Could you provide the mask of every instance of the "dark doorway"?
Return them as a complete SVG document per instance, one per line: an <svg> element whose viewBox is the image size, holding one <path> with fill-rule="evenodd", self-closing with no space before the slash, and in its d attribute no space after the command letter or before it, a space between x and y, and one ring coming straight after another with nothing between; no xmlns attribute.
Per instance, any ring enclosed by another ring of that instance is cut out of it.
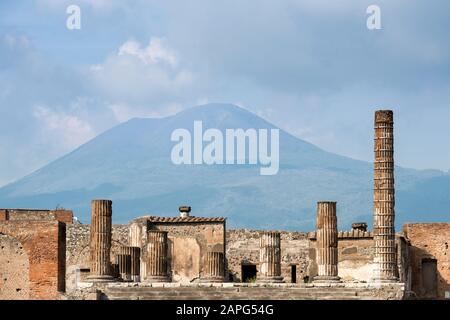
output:
<svg viewBox="0 0 450 320"><path fill-rule="evenodd" d="M297 270L296 265L291 265L291 283L297 283Z"/></svg>
<svg viewBox="0 0 450 320"><path fill-rule="evenodd" d="M257 270L256 265L246 264L244 265L243 263L242 268L242 282L255 282L256 280Z"/></svg>
<svg viewBox="0 0 450 320"><path fill-rule="evenodd" d="M425 298L437 298L437 261L434 259L422 259L422 283L423 293Z"/></svg>

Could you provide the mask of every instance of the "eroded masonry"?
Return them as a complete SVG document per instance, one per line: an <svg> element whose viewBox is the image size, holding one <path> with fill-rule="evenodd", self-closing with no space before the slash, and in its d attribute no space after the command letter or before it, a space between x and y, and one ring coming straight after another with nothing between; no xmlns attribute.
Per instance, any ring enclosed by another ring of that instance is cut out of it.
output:
<svg viewBox="0 0 450 320"><path fill-rule="evenodd" d="M71 210L42 210L0 209L0 299L415 299L450 299L450 223L413 223L404 225L401 231L395 232L394 139L394 120L392 111L383 110L375 112L373 231L368 231L366 222L354 222L351 230L337 231L339 216L334 201L317 201L316 231L304 232L242 230L227 230L225 217L195 217L188 206L180 206L178 214L171 217L145 216L136 218L125 225L112 225L113 203L109 200L93 200L91 204L91 224L84 225L73 220Z"/></svg>

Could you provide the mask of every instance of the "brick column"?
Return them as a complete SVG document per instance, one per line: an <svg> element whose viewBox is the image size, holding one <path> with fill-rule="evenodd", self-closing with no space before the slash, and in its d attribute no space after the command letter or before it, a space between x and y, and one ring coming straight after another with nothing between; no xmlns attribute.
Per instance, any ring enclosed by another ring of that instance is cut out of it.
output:
<svg viewBox="0 0 450 320"><path fill-rule="evenodd" d="M128 282L131 281L131 256L128 254L117 254L116 257L116 262L118 266L118 270L120 275L120 278L124 281Z"/></svg>
<svg viewBox="0 0 450 320"><path fill-rule="evenodd" d="M112 201L108 200L93 200L91 203L92 216L90 230L90 262L91 266L90 273L88 280L93 281L113 281L111 270L110 254L112 233L111 232L112 228Z"/></svg>
<svg viewBox="0 0 450 320"><path fill-rule="evenodd" d="M283 277L281 277L281 238L279 232L263 232L260 237L260 276L256 277L258 282L283 282Z"/></svg>
<svg viewBox="0 0 450 320"><path fill-rule="evenodd" d="M147 257L147 274L146 281L151 282L169 282L167 254L168 248L168 232L164 231L154 230L150 230L147 232L148 236Z"/></svg>
<svg viewBox="0 0 450 320"><path fill-rule="evenodd" d="M317 208L317 218L316 222L317 232L317 254L318 276L314 277L314 281L319 282L335 282L340 281L338 274L338 238L337 225L336 206L336 202L319 202Z"/></svg>
<svg viewBox="0 0 450 320"><path fill-rule="evenodd" d="M201 280L203 282L224 282L224 253L220 252L207 252L204 258L205 263L204 264L204 269L203 276Z"/></svg>
<svg viewBox="0 0 450 320"><path fill-rule="evenodd" d="M134 282L139 282L140 280L140 251L141 251L139 247L127 246L121 246L119 249L119 254L123 254L131 256L130 257L130 280Z"/></svg>
<svg viewBox="0 0 450 320"><path fill-rule="evenodd" d="M375 128L374 151L375 155L374 168L374 221L373 225L374 231L374 258L375 268L373 278L374 281L383 282L393 282L398 281L397 256L395 241L395 200L394 177L394 147L393 112L389 110L383 110L375 112Z"/></svg>

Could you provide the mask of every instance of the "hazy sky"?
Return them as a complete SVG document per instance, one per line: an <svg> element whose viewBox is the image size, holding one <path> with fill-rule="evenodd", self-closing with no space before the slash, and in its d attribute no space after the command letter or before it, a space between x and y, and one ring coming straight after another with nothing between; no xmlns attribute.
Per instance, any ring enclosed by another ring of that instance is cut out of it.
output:
<svg viewBox="0 0 450 320"><path fill-rule="evenodd" d="M399 165L416 168L435 168L445 170L450 169L450 2L444 0L420 1L402 0L388 1L270 0L247 1L221 0L188 1L60 0L13 0L0 2L0 184L7 183L29 173L68 152L110 127L134 117L166 116L191 106L208 102L231 102L247 108L295 135L330 151L362 160L372 160L373 110L390 107L396 111L396 158ZM66 29L67 8L71 3L81 7L81 30ZM367 30L367 6L375 4L381 8L381 30Z"/></svg>

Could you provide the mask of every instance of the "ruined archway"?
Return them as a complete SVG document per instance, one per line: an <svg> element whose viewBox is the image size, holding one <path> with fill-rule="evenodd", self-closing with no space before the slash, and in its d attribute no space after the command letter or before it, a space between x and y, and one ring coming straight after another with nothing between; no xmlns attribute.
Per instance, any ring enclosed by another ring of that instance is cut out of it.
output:
<svg viewBox="0 0 450 320"><path fill-rule="evenodd" d="M15 238L0 232L0 300L20 300L29 299L30 294L29 277L29 257L22 243Z"/></svg>

